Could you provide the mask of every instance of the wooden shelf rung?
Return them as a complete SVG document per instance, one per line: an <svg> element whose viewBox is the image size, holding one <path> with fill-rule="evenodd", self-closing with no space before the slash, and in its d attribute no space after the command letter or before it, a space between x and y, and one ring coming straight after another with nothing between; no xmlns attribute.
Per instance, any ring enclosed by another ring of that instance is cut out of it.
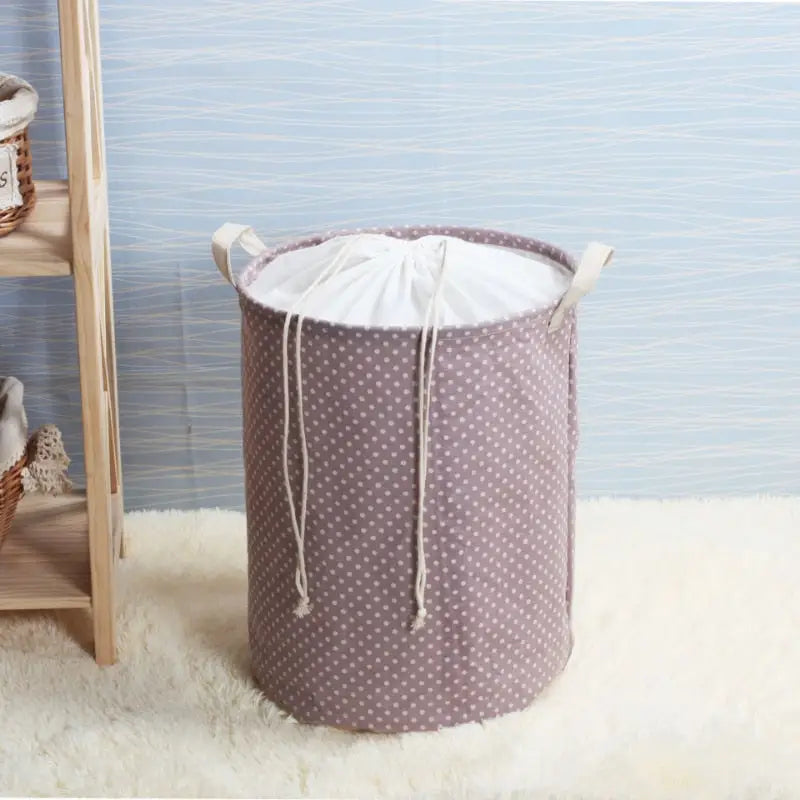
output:
<svg viewBox="0 0 800 800"><path fill-rule="evenodd" d="M67 181L36 181L37 203L27 219L16 230L0 239L0 277L41 277L70 275L72 271L72 242L70 228L70 211Z"/></svg>
<svg viewBox="0 0 800 800"><path fill-rule="evenodd" d="M57 497L27 496L21 500L10 532L0 554L0 611L91 607L91 589L88 542L88 525L85 494L78 492Z"/></svg>

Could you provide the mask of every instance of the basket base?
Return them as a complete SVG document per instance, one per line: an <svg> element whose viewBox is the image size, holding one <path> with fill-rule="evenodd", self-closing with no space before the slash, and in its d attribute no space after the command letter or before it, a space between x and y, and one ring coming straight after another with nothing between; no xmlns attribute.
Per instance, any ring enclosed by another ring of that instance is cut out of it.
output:
<svg viewBox="0 0 800 800"><path fill-rule="evenodd" d="M450 723L445 724L433 721L422 721L416 725L402 726L388 725L362 726L350 726L335 719L335 715L321 711L312 719L295 712L285 703L274 699L274 692L259 679L255 669L251 668L252 680L264 697L295 722L302 725L325 727L353 734L369 734L382 736L412 733L434 732L467 725L485 722L528 710L534 705L538 697L557 681L566 668L572 655L574 641L570 631L569 646L551 673L539 685L533 686L527 696L519 702L508 705L497 713L477 713L464 715Z"/></svg>

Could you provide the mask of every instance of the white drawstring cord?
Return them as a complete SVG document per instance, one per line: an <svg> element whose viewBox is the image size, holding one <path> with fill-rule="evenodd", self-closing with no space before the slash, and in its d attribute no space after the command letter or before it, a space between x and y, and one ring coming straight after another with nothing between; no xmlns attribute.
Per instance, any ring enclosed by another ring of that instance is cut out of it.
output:
<svg viewBox="0 0 800 800"><path fill-rule="evenodd" d="M441 263L434 290L428 305L420 337L418 391L419 429L418 462L418 491L416 537L417 565L415 587L416 614L411 626L412 631L418 631L424 626L427 613L425 602L425 593L427 578L427 571L424 547L424 517L428 462L428 444L434 360L438 335L441 298L446 260L447 241L443 239ZM428 336L431 332L430 353L426 363Z"/></svg>
<svg viewBox="0 0 800 800"><path fill-rule="evenodd" d="M286 313L282 338L284 410L283 463L285 488L290 508L291 521L297 549L297 563L295 581L300 598L295 609L296 617L306 617L311 611L304 549L309 479L309 453L304 421L303 385L301 355L302 325L304 318L302 311L298 311L295 344L296 377L298 401L298 425L302 457L302 489L300 514L298 518L289 472L289 442L291 415L290 410L290 388L288 358L288 340L292 316L295 311L321 282L338 274L344 264L358 237L354 236Z"/></svg>
<svg viewBox="0 0 800 800"><path fill-rule="evenodd" d="M289 335L292 317L295 311L320 284L339 273L358 237L354 237L319 275L287 312L284 323L282 346L284 407L283 464L284 480L297 551L297 563L295 581L300 598L295 609L296 616L303 617L309 615L312 608L310 600L304 550L309 480L309 453L304 421L303 384L301 354L303 313L298 311L295 344L295 359L298 402L298 424L302 461L302 490L299 516L292 489L289 468L289 441L291 422L289 365ZM428 305L420 337L418 406L419 414L418 493L416 535L417 564L415 587L416 614L411 629L417 631L423 627L426 618L425 595L427 572L424 548L424 513L428 460L428 445L434 361L438 336L442 289L444 282L447 243L443 240L441 264L435 287ZM427 349L430 333L430 355Z"/></svg>

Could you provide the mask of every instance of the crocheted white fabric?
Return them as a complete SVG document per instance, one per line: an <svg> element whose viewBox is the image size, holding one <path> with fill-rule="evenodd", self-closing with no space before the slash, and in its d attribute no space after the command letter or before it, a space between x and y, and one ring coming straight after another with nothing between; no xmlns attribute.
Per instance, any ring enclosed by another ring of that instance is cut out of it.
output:
<svg viewBox="0 0 800 800"><path fill-rule="evenodd" d="M55 425L44 425L31 436L28 453L28 462L22 473L23 492L56 495L68 492L73 486L67 475L67 468L70 462L65 450L61 433Z"/></svg>

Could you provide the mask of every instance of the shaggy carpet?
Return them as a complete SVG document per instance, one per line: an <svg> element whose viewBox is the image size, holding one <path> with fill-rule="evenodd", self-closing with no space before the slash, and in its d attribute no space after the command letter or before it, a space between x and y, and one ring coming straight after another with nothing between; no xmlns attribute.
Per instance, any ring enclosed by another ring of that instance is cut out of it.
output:
<svg viewBox="0 0 800 800"><path fill-rule="evenodd" d="M120 664L100 670L81 647L81 622L70 615L0 615L0 792L8 795L428 798L670 798L800 798L800 498L666 502L593 500L580 506L575 603L575 651L566 672L524 713L442 732L399 736L356 734L295 724L259 695L248 676L244 517L227 511L142 513L129 515L130 557L123 563L120 605Z"/></svg>

